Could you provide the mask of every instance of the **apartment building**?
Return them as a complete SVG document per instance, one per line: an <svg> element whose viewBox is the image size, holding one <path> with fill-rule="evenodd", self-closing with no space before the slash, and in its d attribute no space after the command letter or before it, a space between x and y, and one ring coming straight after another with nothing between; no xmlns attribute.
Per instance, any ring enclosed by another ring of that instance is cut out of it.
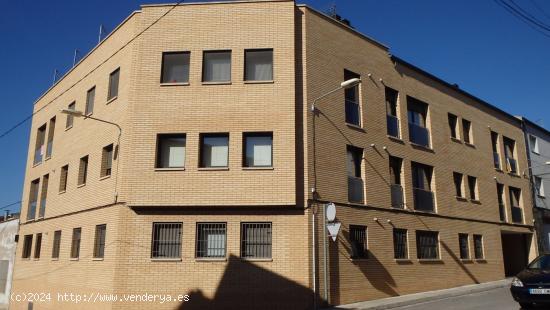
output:
<svg viewBox="0 0 550 310"><path fill-rule="evenodd" d="M20 239L13 282L13 293L50 292L52 296L13 303L12 309L259 309L307 309L326 304L340 304L500 279L517 271L535 252L529 181L520 174L528 165L520 120L392 55L386 46L319 12L287 0L142 5L35 103L24 189ZM336 221L342 225L336 241L328 240L324 225L324 207L330 202L336 204ZM85 300L76 305L57 294L81 294ZM426 273L439 273L438 280L417 284ZM149 294L172 298L166 302L139 299ZM345 79L355 81L335 91ZM115 293L119 300L106 300Z"/></svg>

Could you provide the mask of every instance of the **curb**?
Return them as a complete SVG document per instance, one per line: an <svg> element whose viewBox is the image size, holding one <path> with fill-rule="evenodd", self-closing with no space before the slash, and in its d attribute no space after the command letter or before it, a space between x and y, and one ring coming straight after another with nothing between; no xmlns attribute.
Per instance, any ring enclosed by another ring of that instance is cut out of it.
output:
<svg viewBox="0 0 550 310"><path fill-rule="evenodd" d="M454 297L487 291L509 286L511 282L511 279L507 279L497 281L458 287L454 288L432 291L400 296L381 299L338 306L324 309L327 310L382 310L395 308L405 306L409 306L426 302L439 300Z"/></svg>

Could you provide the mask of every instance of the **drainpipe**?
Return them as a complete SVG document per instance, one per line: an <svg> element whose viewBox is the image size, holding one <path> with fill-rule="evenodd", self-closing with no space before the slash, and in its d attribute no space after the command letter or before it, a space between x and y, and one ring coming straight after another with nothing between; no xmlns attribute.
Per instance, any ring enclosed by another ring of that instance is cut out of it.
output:
<svg viewBox="0 0 550 310"><path fill-rule="evenodd" d="M313 204L311 205L312 211L312 270L313 292L313 309L316 310L317 308L317 294L316 289L317 291L316 282L316 219L315 221L316 213Z"/></svg>

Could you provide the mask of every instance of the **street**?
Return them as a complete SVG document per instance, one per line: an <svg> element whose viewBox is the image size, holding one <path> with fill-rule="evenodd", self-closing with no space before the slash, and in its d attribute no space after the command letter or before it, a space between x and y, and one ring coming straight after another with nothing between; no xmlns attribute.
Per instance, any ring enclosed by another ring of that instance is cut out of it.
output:
<svg viewBox="0 0 550 310"><path fill-rule="evenodd" d="M440 300L427 302L414 305L395 308L393 309L406 310L445 310L449 309L454 310L487 310L491 309L498 310L518 310L522 308L515 302L510 294L508 286L488 291L461 296L448 298Z"/></svg>

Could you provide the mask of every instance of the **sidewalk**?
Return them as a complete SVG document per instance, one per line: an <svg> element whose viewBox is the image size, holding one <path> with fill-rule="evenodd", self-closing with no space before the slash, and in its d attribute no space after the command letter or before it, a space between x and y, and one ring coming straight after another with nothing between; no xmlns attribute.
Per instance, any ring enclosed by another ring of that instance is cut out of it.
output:
<svg viewBox="0 0 550 310"><path fill-rule="evenodd" d="M389 309L431 301L475 293L486 291L508 286L510 285L512 279L507 279L496 281L464 286L441 290L418 293L369 301L337 306L332 308L328 308L325 310L342 310L346 309L353 310L378 310Z"/></svg>

